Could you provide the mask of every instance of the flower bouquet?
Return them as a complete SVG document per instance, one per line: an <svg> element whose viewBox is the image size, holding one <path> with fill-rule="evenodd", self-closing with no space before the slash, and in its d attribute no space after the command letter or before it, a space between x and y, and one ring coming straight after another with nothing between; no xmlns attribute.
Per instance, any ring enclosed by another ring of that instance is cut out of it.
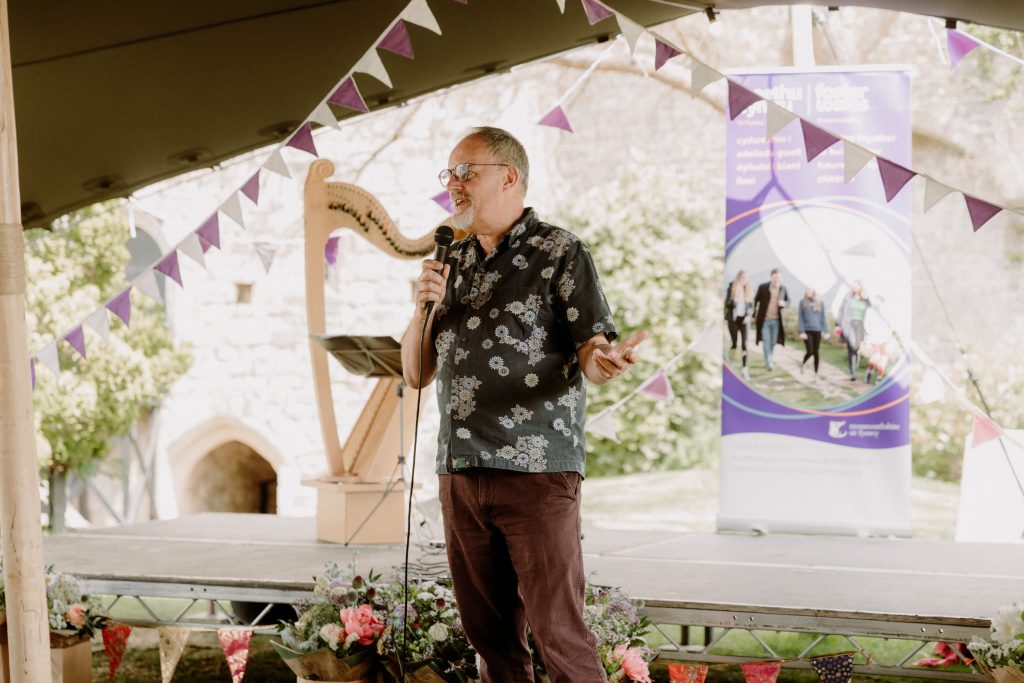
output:
<svg viewBox="0 0 1024 683"><path fill-rule="evenodd" d="M990 640L973 639L969 645L969 649L978 665L990 678L998 683L1024 683L1024 603L1016 602L1010 606L1000 609L992 620Z"/></svg>
<svg viewBox="0 0 1024 683"><path fill-rule="evenodd" d="M389 586L385 593L385 601L388 607L389 623L378 644L378 652L386 658L385 667L396 680L402 680L403 668L405 681L414 681L418 683L464 683L478 677L475 652L469 644L461 625L453 594L448 583L436 581L416 581L409 584L408 604L404 599L404 592L401 582ZM401 669L398 664L399 657L404 653L407 664Z"/></svg>
<svg viewBox="0 0 1024 683"><path fill-rule="evenodd" d="M272 641L273 647L301 681L332 681L367 682L375 680L380 670L376 647L385 626L379 598L378 576L371 571L366 578L356 574L353 567L343 571L336 563L328 563L323 574L316 576L313 599L296 605L297 619L293 622L281 622L278 627L283 642Z"/></svg>

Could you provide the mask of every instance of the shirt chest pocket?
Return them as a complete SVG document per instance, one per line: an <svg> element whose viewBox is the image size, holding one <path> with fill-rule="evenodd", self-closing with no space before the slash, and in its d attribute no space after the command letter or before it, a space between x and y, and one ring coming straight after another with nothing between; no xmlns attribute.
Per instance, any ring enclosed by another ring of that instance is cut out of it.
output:
<svg viewBox="0 0 1024 683"><path fill-rule="evenodd" d="M498 291L490 303L489 320L496 348L502 350L512 350L525 357L528 365L534 365L542 360L551 328L553 314L547 295L542 289L532 288L506 288Z"/></svg>

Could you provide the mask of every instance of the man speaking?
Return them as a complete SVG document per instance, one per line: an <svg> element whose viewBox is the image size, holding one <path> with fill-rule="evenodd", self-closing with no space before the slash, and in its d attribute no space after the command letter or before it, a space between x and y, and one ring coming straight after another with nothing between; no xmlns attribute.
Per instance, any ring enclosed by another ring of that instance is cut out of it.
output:
<svg viewBox="0 0 1024 683"><path fill-rule="evenodd" d="M455 205L451 224L470 235L452 245L444 262L425 260L415 289L416 309L401 346L405 380L414 390L438 377L437 394L441 414L437 463L448 558L461 619L470 642L481 656L482 683L532 682L534 677L526 634L529 626L553 683L606 681L593 635L583 623L584 577L580 539L580 485L584 471L585 379L601 384L622 374L635 362L635 347L647 336L642 332L615 346L616 329L588 250L572 233L542 222L524 202L530 172L523 145L504 129L477 127L456 145L439 177Z"/></svg>

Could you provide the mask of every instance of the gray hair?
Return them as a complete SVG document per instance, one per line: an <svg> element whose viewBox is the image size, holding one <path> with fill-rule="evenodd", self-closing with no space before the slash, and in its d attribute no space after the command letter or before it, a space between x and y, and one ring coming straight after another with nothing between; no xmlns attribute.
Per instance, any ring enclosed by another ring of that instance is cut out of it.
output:
<svg viewBox="0 0 1024 683"><path fill-rule="evenodd" d="M525 195L528 187L529 173L529 161L525 148L517 138L507 131L496 127L483 126L472 128L466 137L476 137L482 140L487 147L500 162L508 164L517 169L519 177L519 183Z"/></svg>

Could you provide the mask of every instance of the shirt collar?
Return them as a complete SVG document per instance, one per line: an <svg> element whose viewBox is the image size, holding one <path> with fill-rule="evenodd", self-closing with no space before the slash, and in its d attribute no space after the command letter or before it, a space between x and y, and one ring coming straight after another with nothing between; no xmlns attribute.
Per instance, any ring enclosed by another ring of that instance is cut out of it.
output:
<svg viewBox="0 0 1024 683"><path fill-rule="evenodd" d="M491 260L511 246L518 246L518 239L531 231L540 222L533 207L526 207L523 213L510 230L505 233L494 249L489 254L485 254L483 248L480 244L478 236L474 235L471 237L473 247L476 251L480 261Z"/></svg>

